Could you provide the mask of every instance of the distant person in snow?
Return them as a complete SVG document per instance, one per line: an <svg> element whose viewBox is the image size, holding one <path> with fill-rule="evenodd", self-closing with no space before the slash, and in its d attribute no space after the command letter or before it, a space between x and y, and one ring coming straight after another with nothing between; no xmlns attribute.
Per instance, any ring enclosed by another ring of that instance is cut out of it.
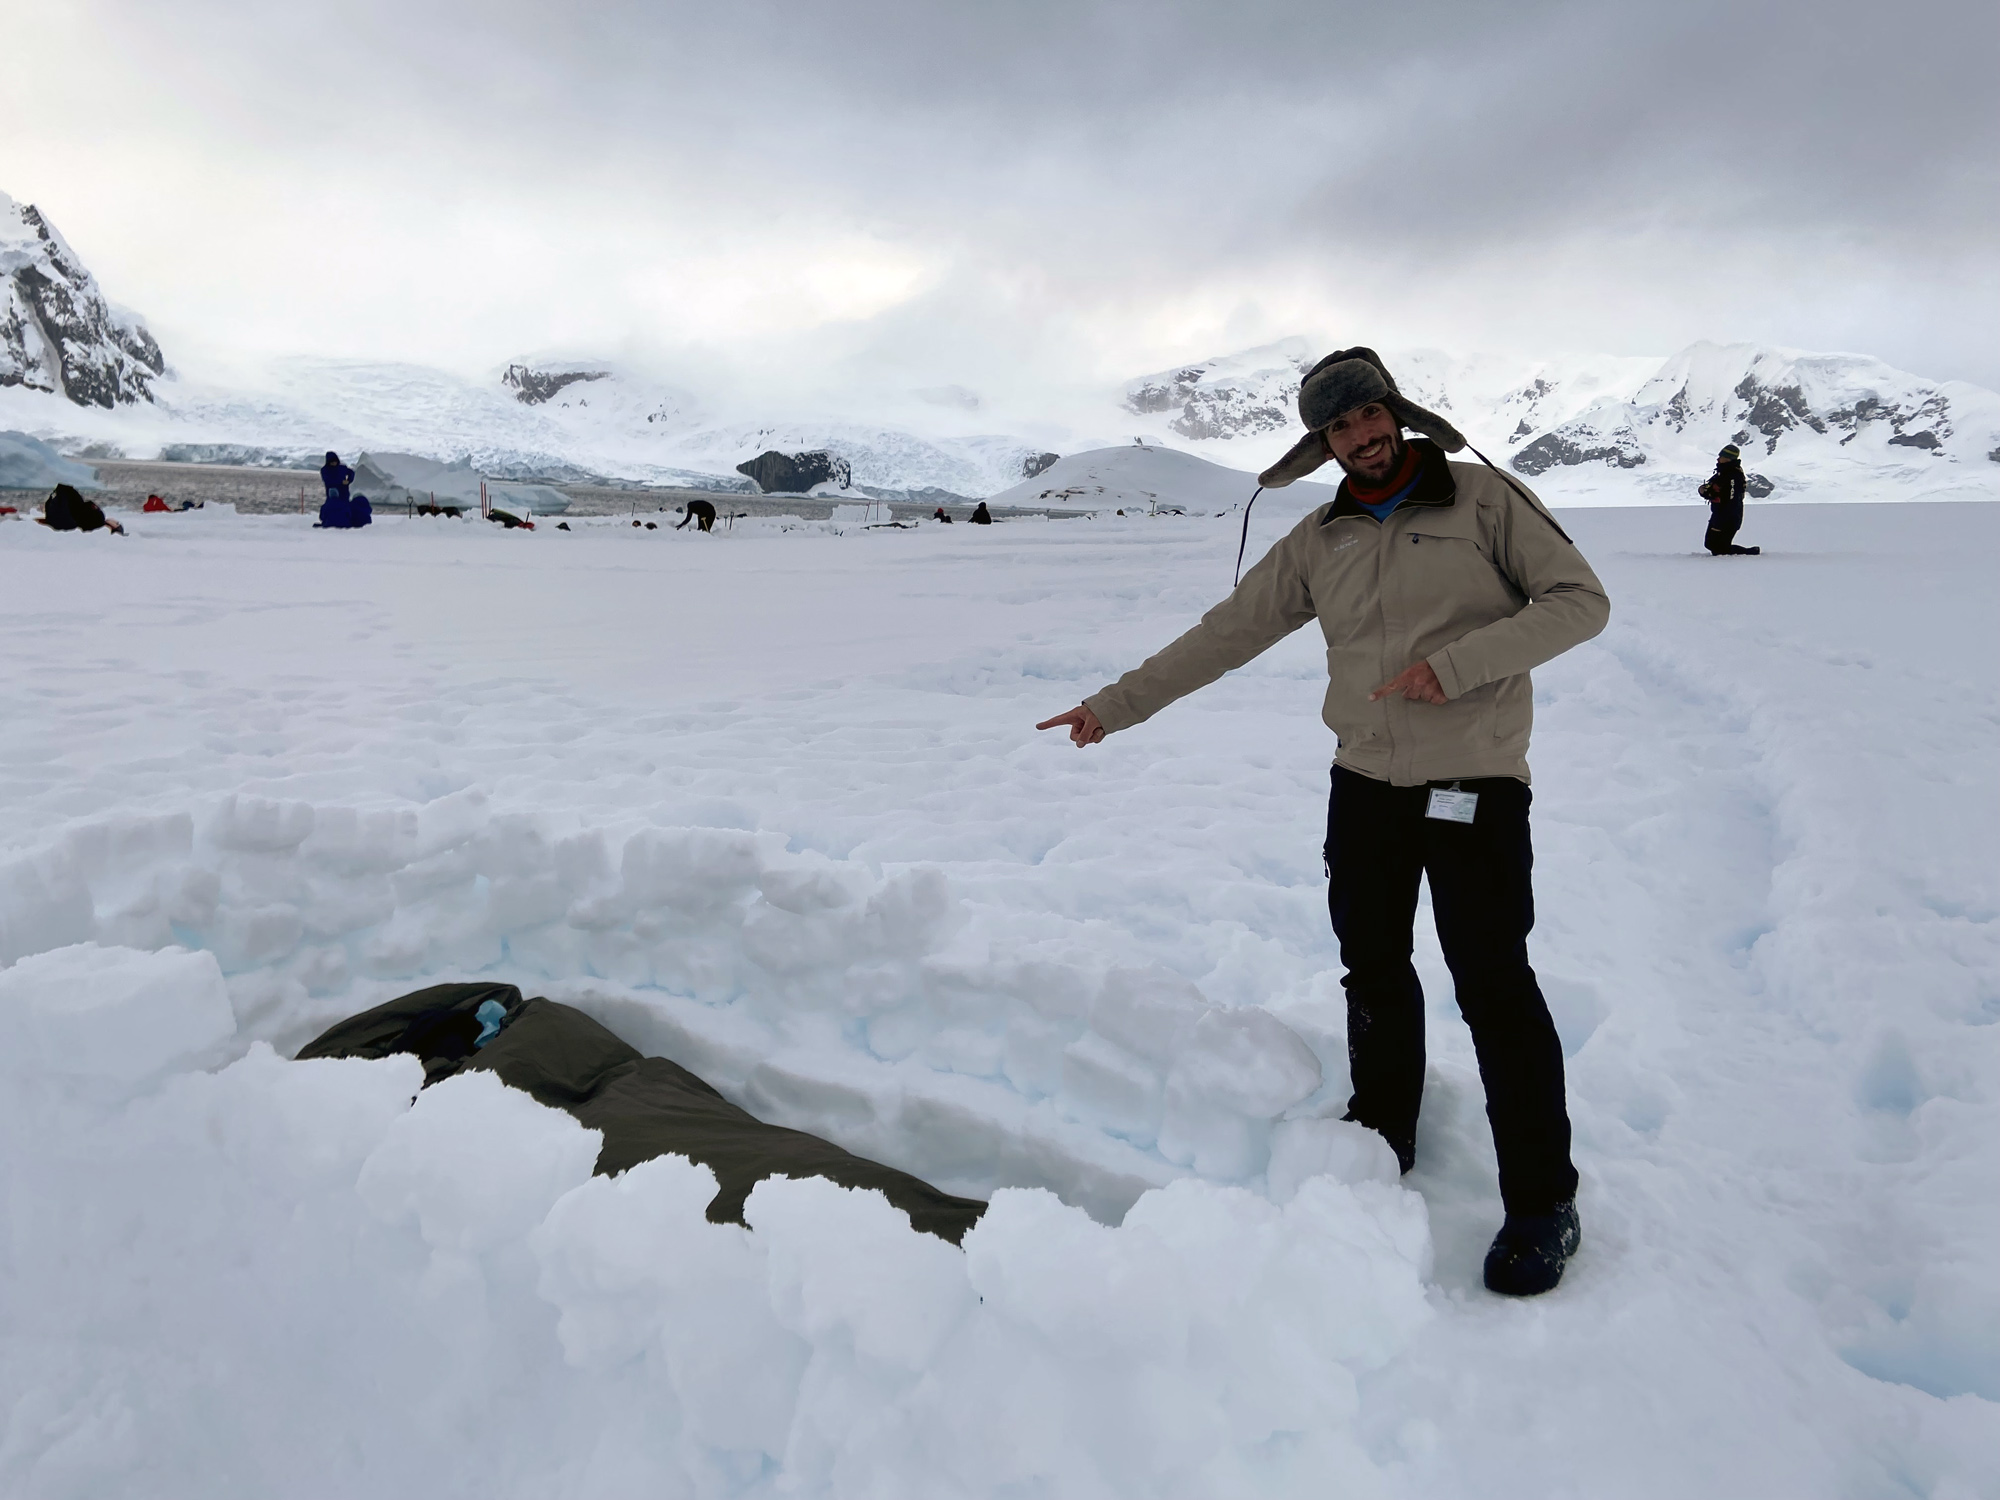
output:
<svg viewBox="0 0 2000 1500"><path fill-rule="evenodd" d="M40 524L57 531L106 529L114 534L124 534L124 528L117 522L109 518L97 503L86 498L68 483L58 483L45 501L43 515L37 518Z"/></svg>
<svg viewBox="0 0 2000 1500"><path fill-rule="evenodd" d="M351 486L356 476L353 469L341 463L336 452L328 451L320 472L328 503L337 500L344 505L349 499Z"/></svg>
<svg viewBox="0 0 2000 1500"><path fill-rule="evenodd" d="M684 528L692 521L697 523L699 532L712 532L718 514L712 502L697 499L689 501L685 507L686 513L683 520L674 529L679 530Z"/></svg>
<svg viewBox="0 0 2000 1500"><path fill-rule="evenodd" d="M971 524L984 525L991 525L993 520L986 502L979 501L969 519Z"/></svg>
<svg viewBox="0 0 2000 1500"><path fill-rule="evenodd" d="M945 524L953 524L953 519L946 511L944 507L940 504L936 509L934 513L934 519Z"/></svg>
<svg viewBox="0 0 2000 1500"><path fill-rule="evenodd" d="M1743 523L1747 481L1740 457L1740 449L1733 443L1719 450L1715 475L1698 489L1698 494L1709 502L1710 517L1703 543L1712 555L1760 555L1760 548L1735 545L1733 539Z"/></svg>
<svg viewBox="0 0 2000 1500"><path fill-rule="evenodd" d="M1355 347L1329 355L1306 375L1298 400L1307 435L1259 479L1267 489L1288 485L1333 460L1346 473L1333 501L1311 512L1191 629L1113 684L1037 728L1065 728L1079 748L1141 723L1317 618L1330 652L1323 720L1338 734L1324 848L1330 913L1345 971L1352 1092L1346 1117L1381 1133L1407 1173L1413 1166L1425 1066L1423 995L1410 957L1420 882L1428 880L1439 938L1477 1053L1498 1160L1505 1221L1484 1262L1487 1287L1525 1296L1553 1289L1580 1241L1562 1046L1526 952L1533 911L1528 752L1533 697L1530 670L1600 632L1609 615L1606 591L1566 534L1529 491L1491 467L1447 462L1466 442L1447 421L1405 399L1373 350Z"/></svg>

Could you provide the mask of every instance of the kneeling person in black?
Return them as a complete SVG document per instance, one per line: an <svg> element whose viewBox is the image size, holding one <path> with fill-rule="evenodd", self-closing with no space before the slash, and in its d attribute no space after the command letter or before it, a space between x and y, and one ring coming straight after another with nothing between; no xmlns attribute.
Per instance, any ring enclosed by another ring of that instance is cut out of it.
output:
<svg viewBox="0 0 2000 1500"><path fill-rule="evenodd" d="M1740 458L1740 449L1732 443L1719 451L1715 475L1698 490L1710 505L1710 517L1703 544L1712 555L1760 555L1760 548L1739 546L1733 540L1743 522L1747 480Z"/></svg>

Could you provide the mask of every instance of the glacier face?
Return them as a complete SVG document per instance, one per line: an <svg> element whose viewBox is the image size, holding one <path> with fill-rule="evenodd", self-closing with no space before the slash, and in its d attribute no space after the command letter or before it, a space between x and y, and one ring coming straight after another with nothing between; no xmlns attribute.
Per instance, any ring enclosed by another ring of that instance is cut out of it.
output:
<svg viewBox="0 0 2000 1500"><path fill-rule="evenodd" d="M18 386L59 395L78 405L109 409L153 400L151 382L165 373L165 359L157 343L139 318L110 304L73 250L36 207L19 203L0 192L0 386Z"/></svg>

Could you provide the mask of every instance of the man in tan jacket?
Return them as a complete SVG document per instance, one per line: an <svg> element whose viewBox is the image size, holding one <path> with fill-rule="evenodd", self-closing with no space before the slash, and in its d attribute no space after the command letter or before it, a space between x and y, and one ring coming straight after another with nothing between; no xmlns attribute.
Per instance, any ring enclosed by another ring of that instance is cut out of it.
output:
<svg viewBox="0 0 2000 1500"><path fill-rule="evenodd" d="M1531 669L1601 631L1609 614L1605 591L1568 536L1527 490L1490 466L1447 462L1466 442L1445 420L1404 398L1372 349L1354 348L1330 355L1306 375L1298 402L1308 434L1260 479L1265 488L1287 485L1333 459L1346 473L1334 501L1301 520L1194 628L1079 706L1037 727L1065 727L1079 747L1140 723L1317 618L1326 640L1329 683L1322 716L1338 737L1325 844L1331 916L1345 968L1352 1092L1347 1116L1381 1132L1410 1170L1425 1070L1423 997L1410 957L1420 878L1428 878L1440 942L1476 1048L1495 1142L1506 1220L1485 1262L1486 1285L1497 1291L1529 1295L1555 1287L1580 1240L1560 1044L1526 953L1533 913L1527 752L1532 718Z"/></svg>

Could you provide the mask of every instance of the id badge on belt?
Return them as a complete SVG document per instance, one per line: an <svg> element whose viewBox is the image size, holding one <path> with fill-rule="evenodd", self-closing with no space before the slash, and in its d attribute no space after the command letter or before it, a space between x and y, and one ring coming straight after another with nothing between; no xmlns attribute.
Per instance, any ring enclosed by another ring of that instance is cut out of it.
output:
<svg viewBox="0 0 2000 1500"><path fill-rule="evenodd" d="M1430 790L1425 814L1427 818L1470 825L1475 821L1479 793L1463 791L1455 786L1449 787L1437 787Z"/></svg>

